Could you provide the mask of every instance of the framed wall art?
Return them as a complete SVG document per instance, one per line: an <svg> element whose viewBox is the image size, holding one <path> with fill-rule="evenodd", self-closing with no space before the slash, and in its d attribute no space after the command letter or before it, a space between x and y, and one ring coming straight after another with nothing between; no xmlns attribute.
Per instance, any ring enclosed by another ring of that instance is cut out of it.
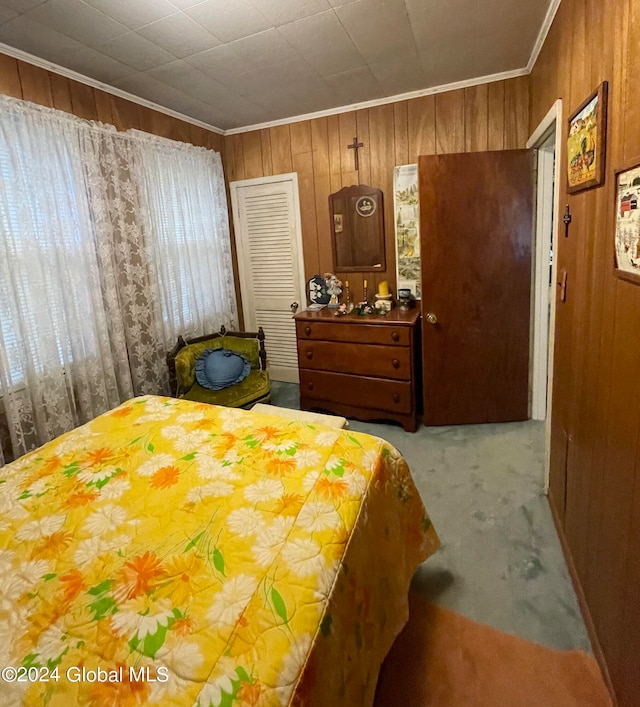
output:
<svg viewBox="0 0 640 707"><path fill-rule="evenodd" d="M419 221L418 168L417 164L394 166L394 212L396 255L396 272L398 293L401 289L408 289L416 299L421 299L421 267Z"/></svg>
<svg viewBox="0 0 640 707"><path fill-rule="evenodd" d="M606 137L608 82L603 81L598 87L579 107L570 117L568 121L567 156L567 192L571 194L586 189L602 185L605 179Z"/></svg>
<svg viewBox="0 0 640 707"><path fill-rule="evenodd" d="M640 211L639 207L640 195L640 160L636 160L634 164L615 171L616 184L615 193L615 211L614 260L615 274L620 277L640 284Z"/></svg>

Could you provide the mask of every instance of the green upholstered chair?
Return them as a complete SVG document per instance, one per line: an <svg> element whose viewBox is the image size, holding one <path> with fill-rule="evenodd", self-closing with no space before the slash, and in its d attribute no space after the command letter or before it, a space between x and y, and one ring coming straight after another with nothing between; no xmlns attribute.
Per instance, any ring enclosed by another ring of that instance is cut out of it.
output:
<svg viewBox="0 0 640 707"><path fill-rule="evenodd" d="M219 333L188 339L179 336L176 346L166 356L169 373L172 396L206 403L232 407L250 408L258 402L266 403L270 402L270 379L266 367L265 335L261 326L257 332L227 332L223 325ZM196 361L205 349L226 348L242 355L251 363L251 370L248 376L240 382L221 390L211 390L200 385L196 379Z"/></svg>

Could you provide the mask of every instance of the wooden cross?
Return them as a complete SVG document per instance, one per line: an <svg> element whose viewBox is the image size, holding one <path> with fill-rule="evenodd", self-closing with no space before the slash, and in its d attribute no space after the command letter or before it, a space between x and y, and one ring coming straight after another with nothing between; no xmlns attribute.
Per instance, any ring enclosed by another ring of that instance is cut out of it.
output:
<svg viewBox="0 0 640 707"><path fill-rule="evenodd" d="M353 140L353 144L348 145L348 149L354 149L354 160L355 170L358 172L359 168L358 149L363 147L363 143L357 141L357 135Z"/></svg>

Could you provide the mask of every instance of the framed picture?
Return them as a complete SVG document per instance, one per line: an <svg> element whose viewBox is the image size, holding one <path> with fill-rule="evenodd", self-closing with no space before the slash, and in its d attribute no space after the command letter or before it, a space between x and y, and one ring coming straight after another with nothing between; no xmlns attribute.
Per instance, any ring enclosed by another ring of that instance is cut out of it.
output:
<svg viewBox="0 0 640 707"><path fill-rule="evenodd" d="M606 135L608 83L604 80L598 87L594 93L590 95L570 117L568 123L567 154L567 192L572 193L604 184L605 177Z"/></svg>
<svg viewBox="0 0 640 707"><path fill-rule="evenodd" d="M615 255L615 275L640 284L640 210L639 206L640 194L640 160L636 160L634 164L615 171L616 182L615 225L614 251Z"/></svg>
<svg viewBox="0 0 640 707"><path fill-rule="evenodd" d="M335 213L333 216L334 222L334 233L343 233L343 214L339 213Z"/></svg>

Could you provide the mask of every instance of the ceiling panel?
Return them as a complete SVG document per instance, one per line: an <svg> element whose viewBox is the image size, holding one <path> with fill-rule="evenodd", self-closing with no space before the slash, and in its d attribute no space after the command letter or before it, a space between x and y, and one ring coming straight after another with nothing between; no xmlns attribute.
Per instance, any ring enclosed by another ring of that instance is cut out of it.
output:
<svg viewBox="0 0 640 707"><path fill-rule="evenodd" d="M131 29L137 28L176 13L177 9L169 0L83 0L88 4Z"/></svg>
<svg viewBox="0 0 640 707"><path fill-rule="evenodd" d="M80 0L49 0L24 14L28 18L70 37L88 46L96 47L105 42L127 32L128 28L124 25L112 19Z"/></svg>
<svg viewBox="0 0 640 707"><path fill-rule="evenodd" d="M144 71L175 60L175 56L147 39L134 32L130 32L100 45L98 50L134 69Z"/></svg>
<svg viewBox="0 0 640 707"><path fill-rule="evenodd" d="M383 94L381 87L371 72L370 67L362 67L328 77L326 81L332 87L342 104L350 104L381 97Z"/></svg>
<svg viewBox="0 0 640 707"><path fill-rule="evenodd" d="M358 51L335 13L331 10L301 20L281 26L278 30L287 40L316 71L319 75L326 76L363 66L365 62L362 56Z"/></svg>
<svg viewBox="0 0 640 707"><path fill-rule="evenodd" d="M47 1L48 0L0 0L0 5L7 8L12 9L17 12L20 13L26 12L31 9Z"/></svg>
<svg viewBox="0 0 640 707"><path fill-rule="evenodd" d="M170 52L177 58L182 58L199 53L221 44L213 35L198 24L184 13L179 12L142 27L137 30L139 34Z"/></svg>
<svg viewBox="0 0 640 707"><path fill-rule="evenodd" d="M230 47L241 57L250 62L258 69L266 67L270 68L292 62L296 62L301 60L300 56L280 32L273 28L229 43Z"/></svg>
<svg viewBox="0 0 640 707"><path fill-rule="evenodd" d="M406 9L403 0L360 0L360 2L349 4L336 9L336 13L357 48L366 60L380 60L389 58L410 48L416 48Z"/></svg>
<svg viewBox="0 0 640 707"><path fill-rule="evenodd" d="M278 3L271 0L253 0L254 4L271 23L276 27L296 20L314 15L332 8L327 0L278 0Z"/></svg>
<svg viewBox="0 0 640 707"><path fill-rule="evenodd" d="M32 55L129 92L222 129L239 127L443 86L453 82L474 80L509 71L525 69L551 0L0 0L0 42Z"/></svg>
<svg viewBox="0 0 640 707"><path fill-rule="evenodd" d="M199 70L226 85L231 85L247 74L255 74L256 68L253 63L241 56L228 45L220 45L215 48L186 57L185 61ZM262 83L267 83L262 78Z"/></svg>
<svg viewBox="0 0 640 707"><path fill-rule="evenodd" d="M250 0L234 0L230 2L222 2L218 0L205 0L205 1L186 10L187 14L224 43L254 34L273 26L271 22L261 13Z"/></svg>
<svg viewBox="0 0 640 707"><path fill-rule="evenodd" d="M64 66L107 83L132 73L131 68L70 38L29 19L28 15L21 15L0 27L0 42L19 47L23 51L33 54L50 62Z"/></svg>
<svg viewBox="0 0 640 707"><path fill-rule="evenodd" d="M14 18L19 15L15 11L0 5L0 24L3 24Z"/></svg>

